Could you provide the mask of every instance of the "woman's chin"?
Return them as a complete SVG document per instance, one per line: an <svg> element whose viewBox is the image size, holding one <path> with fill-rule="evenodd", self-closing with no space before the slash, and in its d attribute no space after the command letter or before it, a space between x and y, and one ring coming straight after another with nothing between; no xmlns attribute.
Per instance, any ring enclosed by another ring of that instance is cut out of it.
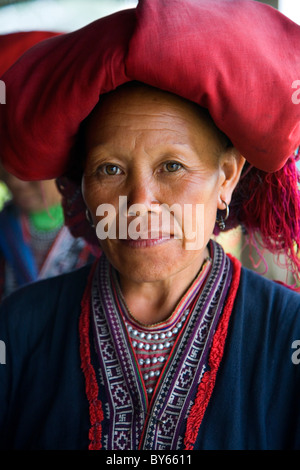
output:
<svg viewBox="0 0 300 470"><path fill-rule="evenodd" d="M186 251L183 247L182 240L171 238L158 238L160 239L134 240L116 240L112 243L102 244L102 248L106 256L110 262L121 275L135 282L149 282L164 281L182 271L193 264L198 264L201 256L199 252Z"/></svg>

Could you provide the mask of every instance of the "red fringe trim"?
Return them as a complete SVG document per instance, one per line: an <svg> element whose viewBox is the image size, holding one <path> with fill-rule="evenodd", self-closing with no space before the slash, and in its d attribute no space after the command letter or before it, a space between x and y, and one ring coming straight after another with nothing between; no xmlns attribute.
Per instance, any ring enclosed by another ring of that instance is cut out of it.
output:
<svg viewBox="0 0 300 470"><path fill-rule="evenodd" d="M94 369L91 363L90 346L89 336L90 314L91 288L93 276L97 262L95 262L90 272L87 285L81 303L81 313L79 321L80 350L81 364L85 377L86 385L86 393L89 403L89 408L91 427L89 431L89 440L90 438L89 450L97 450L101 449L101 442L102 430L101 423L103 419L103 413L101 401L98 398L98 385Z"/></svg>
<svg viewBox="0 0 300 470"><path fill-rule="evenodd" d="M223 355L228 328L230 318L239 285L241 269L241 264L237 259L230 255L228 255L232 261L233 265L233 277L229 292L219 324L214 337L208 361L210 369L204 373L203 377L199 385L195 401L192 407L187 421L187 425L184 443L185 447L185 450L192 450L194 446L204 414L208 405L214 387L219 366Z"/></svg>

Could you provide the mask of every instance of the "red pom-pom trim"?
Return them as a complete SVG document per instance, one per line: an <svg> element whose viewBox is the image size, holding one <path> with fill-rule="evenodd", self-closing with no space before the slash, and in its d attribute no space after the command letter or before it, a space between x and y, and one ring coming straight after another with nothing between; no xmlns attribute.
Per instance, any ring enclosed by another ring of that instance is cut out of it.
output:
<svg viewBox="0 0 300 470"><path fill-rule="evenodd" d="M89 432L89 440L90 438L89 450L97 450L101 449L102 428L101 423L104 418L101 401L97 399L99 391L95 371L91 363L89 332L90 321L91 301L91 291L93 276L97 262L95 262L90 272L87 285L81 303L81 313L79 321L80 348L81 364L85 377L86 387L86 393L89 403L89 409L91 426Z"/></svg>

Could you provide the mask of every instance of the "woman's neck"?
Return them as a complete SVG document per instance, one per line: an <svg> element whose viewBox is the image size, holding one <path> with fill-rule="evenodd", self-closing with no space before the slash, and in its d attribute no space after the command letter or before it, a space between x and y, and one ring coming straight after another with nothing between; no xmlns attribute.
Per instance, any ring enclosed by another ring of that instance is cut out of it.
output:
<svg viewBox="0 0 300 470"><path fill-rule="evenodd" d="M132 317L141 324L149 326L166 320L174 311L180 300L187 291L201 270L205 260L210 256L207 249L204 256L192 265L177 273L171 277L165 280L150 282L132 282L130 279L120 276L120 287L128 310Z"/></svg>

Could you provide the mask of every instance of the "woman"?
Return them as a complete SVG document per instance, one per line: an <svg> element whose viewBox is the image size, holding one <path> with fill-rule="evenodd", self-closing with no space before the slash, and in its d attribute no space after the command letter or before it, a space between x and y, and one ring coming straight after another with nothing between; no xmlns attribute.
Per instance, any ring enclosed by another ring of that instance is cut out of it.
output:
<svg viewBox="0 0 300 470"><path fill-rule="evenodd" d="M36 280L60 274L79 267L92 261L93 257L87 244L82 238L73 239L68 228L64 226L64 217L61 202L61 195L58 190L54 179L46 181L23 181L4 170L1 165L0 170L0 179L5 183L11 194L11 198L0 214L0 300L20 286ZM55 36L59 33L40 31L32 31L0 35L0 74L4 73L22 54L26 50L43 39Z"/></svg>
<svg viewBox="0 0 300 470"><path fill-rule="evenodd" d="M145 0L136 9L117 13L71 34L48 40L31 50L3 77L12 101L1 116L0 128L7 130L0 155L7 170L29 179L58 177L68 222L77 234L82 233L104 251L94 265L26 288L2 302L0 336L6 347L6 364L1 366L1 445L5 448L32 449L112 449L116 450L241 449L295 449L300 447L298 342L300 335L300 295L243 268L235 258L226 256L220 245L210 240L213 232L242 223L253 234L259 229L267 246L288 252L294 274L300 269L295 243L299 243L299 198L294 151L299 145L299 110L291 106L290 80L294 75L294 57L298 57L299 28L276 11L256 2L229 2L211 1L185 2ZM40 161L32 163L32 139L27 137L33 129L36 134L34 145ZM288 42L290 49L282 71L281 56ZM282 83L275 99L268 84ZM24 131L16 125L25 113L28 117ZM235 82L237 65L238 80L247 90L238 90ZM244 98L251 92L252 101L246 111ZM13 127L18 129L18 141L13 140ZM257 110L266 118L257 123ZM270 138L266 128L277 130ZM12 113L17 100L19 113ZM283 231L278 233L278 219ZM89 227L83 222L86 213ZM239 48L233 47L239 37Z"/></svg>
<svg viewBox="0 0 300 470"><path fill-rule="evenodd" d="M64 223L64 217L61 202L61 195L57 188L55 180L26 182L19 179L0 168L0 179L4 181L11 194L11 198L5 205L0 214L1 231L0 236L0 300L21 286L34 281L63 273L80 267L93 260L93 256L89 247L83 238L74 238Z"/></svg>

